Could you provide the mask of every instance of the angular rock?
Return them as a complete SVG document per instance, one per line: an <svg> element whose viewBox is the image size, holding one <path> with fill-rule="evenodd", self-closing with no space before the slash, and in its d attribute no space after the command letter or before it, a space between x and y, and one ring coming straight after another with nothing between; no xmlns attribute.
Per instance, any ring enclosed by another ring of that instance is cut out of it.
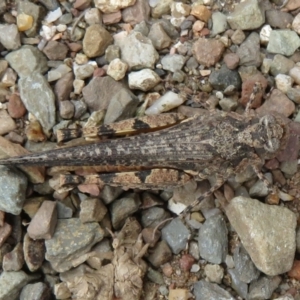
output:
<svg viewBox="0 0 300 300"><path fill-rule="evenodd" d="M18 29L18 27L14 24L0 24L0 42L3 46L5 48L8 50L14 50L18 49L21 45L20 35Z"/></svg>
<svg viewBox="0 0 300 300"><path fill-rule="evenodd" d="M166 55L161 59L161 63L163 67L163 69L168 71L175 72L181 70L185 62L185 60L184 56L178 54L174 54L172 55Z"/></svg>
<svg viewBox="0 0 300 300"><path fill-rule="evenodd" d="M59 272L63 272L74 267L73 262L74 261L79 258L90 250L94 244L102 240L104 236L104 232L101 228L98 223L89 223L83 224L78 218L74 218L70 219L64 219L58 220L56 229L52 239L45 241L46 249L46 258L51 264L54 269Z"/></svg>
<svg viewBox="0 0 300 300"><path fill-rule="evenodd" d="M11 117L6 111L7 110L0 110L0 117L1 121L0 126L0 135L3 135L15 129L16 128L16 124L14 120Z"/></svg>
<svg viewBox="0 0 300 300"><path fill-rule="evenodd" d="M236 231L241 240L243 245L257 268L266 274L272 276L287 272L291 267L293 263L296 245L295 238L296 218L293 212L283 207L267 205L253 199L240 196L232 199L230 203L226 208L226 214L231 224Z"/></svg>
<svg viewBox="0 0 300 300"><path fill-rule="evenodd" d="M204 279L199 281L194 284L194 295L196 299L197 300L208 300L206 299L215 300L221 300L219 299L226 300L234 300L235 298L228 292L224 289L219 286L219 285L207 282Z"/></svg>
<svg viewBox="0 0 300 300"><path fill-rule="evenodd" d="M88 198L84 200L83 200L80 205L80 219L82 223L93 222L101 222L107 212L107 209L100 199L96 198Z"/></svg>
<svg viewBox="0 0 300 300"><path fill-rule="evenodd" d="M86 29L86 30L83 41L83 50L85 54L89 57L94 57L103 55L108 45L112 44L113 40L112 36L110 34L102 25L98 24L94 24L90 26Z"/></svg>
<svg viewBox="0 0 300 300"><path fill-rule="evenodd" d="M29 112L32 113L42 126L45 133L49 135L49 132L55 124L55 97L52 89L49 84L46 80L45 77L38 73L32 73L32 74L19 80L18 85L22 101Z"/></svg>
<svg viewBox="0 0 300 300"><path fill-rule="evenodd" d="M235 8L233 12L228 15L227 20L227 21L232 29L250 30L259 28L265 21L265 14L263 10L259 7L259 3L258 0L247 0L235 6Z"/></svg>
<svg viewBox="0 0 300 300"><path fill-rule="evenodd" d="M279 276L270 277L268 276L263 276L258 279L250 284L249 289L249 300L264 299L270 299L274 291L279 285L281 281L281 277Z"/></svg>
<svg viewBox="0 0 300 300"><path fill-rule="evenodd" d="M165 31L161 23L154 23L151 27L148 36L148 38L150 38L156 50L161 50L168 47L169 47L172 41Z"/></svg>
<svg viewBox="0 0 300 300"><path fill-rule="evenodd" d="M138 89L143 91L147 91L151 89L157 85L161 80L159 76L153 71L150 69L145 69L135 72L130 72L128 75L128 83L130 88L133 89Z"/></svg>
<svg viewBox="0 0 300 300"><path fill-rule="evenodd" d="M140 0L136 0L134 5L126 7L126 8L122 10L122 20L126 23L133 25L137 24L143 21L147 21L149 20L150 12L150 6L148 2L149 1Z"/></svg>
<svg viewBox="0 0 300 300"><path fill-rule="evenodd" d="M248 290L248 285L244 282L241 281L239 275L236 271L236 269L228 269L228 272L231 278L231 286L238 294L242 299L246 299L247 298Z"/></svg>
<svg viewBox="0 0 300 300"><path fill-rule="evenodd" d="M128 65L124 62L118 58L114 58L110 63L107 70L107 75L111 76L114 79L118 81L124 78L127 70L128 69Z"/></svg>
<svg viewBox="0 0 300 300"><path fill-rule="evenodd" d="M100 9L103 13L107 13L106 14L115 12L121 9L126 8L135 4L136 0L96 0L95 2L95 6Z"/></svg>
<svg viewBox="0 0 300 300"><path fill-rule="evenodd" d="M153 69L156 61L158 60L159 56L152 43L150 39L142 35L140 32L132 31L128 36L124 35L115 35L114 37L116 45L120 47L121 51L121 59L127 63L129 67L129 69L136 70L147 68ZM143 49L143 51L140 50Z"/></svg>
<svg viewBox="0 0 300 300"><path fill-rule="evenodd" d="M21 78L26 77L34 73L39 73L43 74L48 70L47 59L44 54L35 47L28 45L24 45L20 49L11 52L4 57L8 62L10 66L14 69Z"/></svg>
<svg viewBox="0 0 300 300"><path fill-rule="evenodd" d="M22 290L20 296L20 300L49 300L51 299L53 295L52 295L50 287L45 284L46 283L40 282L36 282L38 283L31 284L27 284Z"/></svg>
<svg viewBox="0 0 300 300"><path fill-rule="evenodd" d="M27 229L27 232L31 239L51 239L54 233L55 228L57 221L57 213L56 202L54 201L44 201L32 219Z"/></svg>
<svg viewBox="0 0 300 300"><path fill-rule="evenodd" d="M226 256L228 253L228 232L225 221L223 215L217 214L207 219L204 223L199 230L199 236L198 241L200 256L204 259L211 263L219 264L225 261Z"/></svg>
<svg viewBox="0 0 300 300"><path fill-rule="evenodd" d="M6 271L19 271L22 269L24 262L23 246L22 243L18 243L12 251L6 254L5 255L3 258L3 270Z"/></svg>
<svg viewBox="0 0 300 300"><path fill-rule="evenodd" d="M74 76L72 72L70 72L66 74L57 81L54 88L54 92L57 99L58 100L60 101L70 99L70 94L73 88L73 84Z"/></svg>
<svg viewBox="0 0 300 300"><path fill-rule="evenodd" d="M45 47L44 46L43 52L48 58L50 60L64 60L66 57L68 51L68 47L64 44L56 41L49 41Z"/></svg>
<svg viewBox="0 0 300 300"><path fill-rule="evenodd" d="M9 224L5 222L4 222L3 226L0 227L0 247L2 246L11 234L12 230L12 226Z"/></svg>
<svg viewBox="0 0 300 300"><path fill-rule="evenodd" d="M172 259L172 252L167 243L165 242L167 241L162 240L156 245L153 251L149 256L148 259L151 264L155 267L157 268L166 263Z"/></svg>
<svg viewBox="0 0 300 300"><path fill-rule="evenodd" d="M27 186L27 179L25 175L18 170L14 170L4 166L0 166L0 210L16 215L18 215L21 213L23 205L25 198Z"/></svg>

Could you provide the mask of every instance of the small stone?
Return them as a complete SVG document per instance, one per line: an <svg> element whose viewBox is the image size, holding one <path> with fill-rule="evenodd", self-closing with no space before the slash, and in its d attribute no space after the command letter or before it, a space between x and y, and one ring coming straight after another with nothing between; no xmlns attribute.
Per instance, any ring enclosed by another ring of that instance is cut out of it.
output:
<svg viewBox="0 0 300 300"><path fill-rule="evenodd" d="M239 275L236 270L237 269L229 269L228 272L231 278L231 286L243 300L247 298L248 289L248 285L240 280Z"/></svg>
<svg viewBox="0 0 300 300"><path fill-rule="evenodd" d="M133 89L138 89L143 91L147 91L155 87L161 80L159 76L153 71L150 69L145 69L135 72L130 72L128 75L128 83L130 88Z"/></svg>
<svg viewBox="0 0 300 300"><path fill-rule="evenodd" d="M226 290L222 288L218 285L213 283L209 283L203 279L194 284L194 293L196 300L218 299L227 300L234 300L235 298L228 292Z"/></svg>
<svg viewBox="0 0 300 300"><path fill-rule="evenodd" d="M300 279L300 262L299 260L295 260L291 269L288 273L288 276L291 278L293 278L297 280L298 282Z"/></svg>
<svg viewBox="0 0 300 300"><path fill-rule="evenodd" d="M168 48L172 42L171 38L168 36L163 27L161 23L154 23L151 27L148 36L148 38L150 38L156 50L161 50L165 48Z"/></svg>
<svg viewBox="0 0 300 300"><path fill-rule="evenodd" d="M15 122L5 110L0 110L0 117L1 121L0 126L0 135L3 135L15 129L16 128L16 124Z"/></svg>
<svg viewBox="0 0 300 300"><path fill-rule="evenodd" d="M95 66L89 63L82 65L77 65L75 62L73 65L73 71L76 79L78 79L83 80L92 76L95 69Z"/></svg>
<svg viewBox="0 0 300 300"><path fill-rule="evenodd" d="M294 70L295 63L290 59L289 59L282 55L278 54L276 55L275 55L270 66L270 73L274 76L275 76L279 74L288 74L291 76L289 73L293 68Z"/></svg>
<svg viewBox="0 0 300 300"><path fill-rule="evenodd" d="M50 24L51 23L52 23L59 19L62 15L62 11L60 7L57 8L48 12L47 16L45 17L45 21Z"/></svg>
<svg viewBox="0 0 300 300"><path fill-rule="evenodd" d="M213 25L211 33L211 36L215 36L218 34L222 33L226 30L228 26L227 23L227 19L226 15L218 11L214 11L212 15L212 21Z"/></svg>
<svg viewBox="0 0 300 300"><path fill-rule="evenodd" d="M186 226L185 226L179 218L175 218L177 219L174 219L167 225L162 229L162 239L166 241L172 250L173 254L178 254L178 253L186 248L187 243L190 233Z"/></svg>
<svg viewBox="0 0 300 300"><path fill-rule="evenodd" d="M162 112L168 111L182 104L185 100L177 93L171 92L173 91L169 91L166 93L152 104L145 112L146 115L151 115L158 114Z"/></svg>
<svg viewBox="0 0 300 300"><path fill-rule="evenodd" d="M115 59L111 61L108 67L107 71L107 75L111 76L113 79L117 80L117 81L122 79L125 77L127 69L128 69L128 65L124 62L118 58L115 58Z"/></svg>
<svg viewBox="0 0 300 300"><path fill-rule="evenodd" d="M3 263L3 270L6 271L19 271L22 269L24 262L23 247L22 243L18 243L12 251L4 255L2 265Z"/></svg>
<svg viewBox="0 0 300 300"><path fill-rule="evenodd" d="M109 45L105 51L105 60L109 63L115 59L119 58L120 56L120 48L118 46L114 45Z"/></svg>
<svg viewBox="0 0 300 300"><path fill-rule="evenodd" d="M162 240L157 244L151 253L148 258L149 262L155 267L157 268L161 266L166 263L172 259L172 252L167 243L165 242L167 241Z"/></svg>
<svg viewBox="0 0 300 300"><path fill-rule="evenodd" d="M70 94L72 90L74 77L72 72L69 72L61 77L56 83L54 87L54 92L57 99L57 100L61 101L66 100L70 98Z"/></svg>
<svg viewBox="0 0 300 300"><path fill-rule="evenodd" d="M81 202L80 207L80 219L82 223L93 222L101 222L107 212L107 209L100 199L96 198L88 198Z"/></svg>
<svg viewBox="0 0 300 300"><path fill-rule="evenodd" d="M61 101L59 104L59 111L61 118L66 119L71 119L74 115L75 108L72 102L68 100L64 100L66 101Z"/></svg>
<svg viewBox="0 0 300 300"><path fill-rule="evenodd" d="M114 24L120 22L120 21L122 17L121 11L116 11L118 12L114 12L109 14L103 14L102 17L103 24L107 25L112 24Z"/></svg>
<svg viewBox="0 0 300 300"><path fill-rule="evenodd" d="M20 48L21 44L20 33L19 35L18 27L14 24L0 24L0 42L6 50L15 50L19 48Z"/></svg>
<svg viewBox="0 0 300 300"><path fill-rule="evenodd" d="M272 27L271 26L267 24L268 25L264 25L261 30L259 34L260 39L260 43L264 45L267 45L269 42L270 35L272 30Z"/></svg>
<svg viewBox="0 0 300 300"><path fill-rule="evenodd" d="M79 10L82 11L90 7L91 1L92 0L76 0L73 4L73 6L74 8Z"/></svg>
<svg viewBox="0 0 300 300"><path fill-rule="evenodd" d="M226 64L227 68L232 70L233 69L237 68L239 64L240 59L238 55L235 53L229 53L224 56L224 63Z"/></svg>
<svg viewBox="0 0 300 300"><path fill-rule="evenodd" d="M22 13L17 16L17 22L18 30L22 32L23 31L29 30L32 27L33 23L33 17L30 15L24 14L26 13Z"/></svg>
<svg viewBox="0 0 300 300"><path fill-rule="evenodd" d="M283 74L278 74L275 78L276 85L277 89L281 91L286 94L288 90L292 87L293 81L293 80L290 76Z"/></svg>
<svg viewBox="0 0 300 300"><path fill-rule="evenodd" d="M204 267L204 271L207 279L211 282L220 284L221 283L224 276L224 269L219 265L214 265L208 264Z"/></svg>
<svg viewBox="0 0 300 300"><path fill-rule="evenodd" d="M210 19L212 14L211 12L206 6L202 5L201 4L196 2L192 4L192 8L190 14L194 16L198 19L207 23L209 19Z"/></svg>
<svg viewBox="0 0 300 300"><path fill-rule="evenodd" d="M189 254L183 254L179 261L179 265L181 270L185 271L183 272L188 272L190 271L192 266L194 263L195 259Z"/></svg>
<svg viewBox="0 0 300 300"><path fill-rule="evenodd" d="M163 67L163 69L169 71L174 72L180 70L181 70L185 62L185 60L184 56L178 54L175 54L171 55L166 55L162 58L161 63Z"/></svg>
<svg viewBox="0 0 300 300"><path fill-rule="evenodd" d="M20 296L20 300L34 299L31 296L34 295L35 299L48 300L52 298L51 288L46 284L42 282L38 282L33 284L28 284L23 288L21 293Z"/></svg>
<svg viewBox="0 0 300 300"><path fill-rule="evenodd" d="M272 30L271 34L270 35L270 39L267 47L267 51L270 53L281 54L285 56L289 56L293 55L296 50L300 47L300 39L296 32L289 30Z"/></svg>
<svg viewBox="0 0 300 300"><path fill-rule="evenodd" d="M45 47L44 47L43 51L47 57L51 60L64 60L66 57L68 51L68 47L64 44L56 41L49 41Z"/></svg>
<svg viewBox="0 0 300 300"><path fill-rule="evenodd" d="M236 5L233 12L228 15L227 20L227 21L232 29L251 30L259 28L260 26L264 24L265 20L265 12L260 8L258 0L249 0L240 3Z"/></svg>
<svg viewBox="0 0 300 300"><path fill-rule="evenodd" d="M289 70L289 75L292 77L296 84L300 85L300 66L297 65L295 66Z"/></svg>
<svg viewBox="0 0 300 300"><path fill-rule="evenodd" d="M85 85L85 84L84 80L77 79L76 78L73 82L74 93L79 95L79 93L80 95L82 91Z"/></svg>
<svg viewBox="0 0 300 300"><path fill-rule="evenodd" d="M20 118L25 115L26 111L26 109L18 94L13 93L9 98L8 106L7 107L9 115L13 118L17 118L16 119Z"/></svg>
<svg viewBox="0 0 300 300"><path fill-rule="evenodd" d="M101 24L101 14L98 8L89 8L91 9L87 10L84 16L85 20L86 21L88 25L99 24Z"/></svg>
<svg viewBox="0 0 300 300"><path fill-rule="evenodd" d="M55 228L57 221L57 213L56 202L52 201L44 201L32 219L27 229L27 232L30 238L35 239L51 239L54 233Z"/></svg>
<svg viewBox="0 0 300 300"><path fill-rule="evenodd" d="M292 29L299 34L300 34L300 13L298 13L295 17L292 23Z"/></svg>
<svg viewBox="0 0 300 300"><path fill-rule="evenodd" d="M285 29L290 28L292 23L293 23L294 18L293 15L286 11L280 10L282 9L278 9L274 8L276 9L267 9L266 12L266 23L270 25L273 28Z"/></svg>
<svg viewBox="0 0 300 300"><path fill-rule="evenodd" d="M113 40L112 36L110 34L104 27L99 24L94 24L89 26L86 30L83 41L83 50L85 54L89 57L94 57L103 55L108 45L112 44Z"/></svg>
<svg viewBox="0 0 300 300"><path fill-rule="evenodd" d="M115 12L121 9L123 9L129 6L132 6L135 2L135 0L125 0L127 1L121 0L96 0L95 2L95 6L100 9L103 13L110 13Z"/></svg>
<svg viewBox="0 0 300 300"><path fill-rule="evenodd" d="M188 300L190 295L189 294L189 290L185 289L181 289L178 288L174 289L170 289L169 291L168 300Z"/></svg>
<svg viewBox="0 0 300 300"><path fill-rule="evenodd" d="M4 222L3 226L0 227L0 247L2 246L10 235L12 231L12 226L9 224L5 222Z"/></svg>
<svg viewBox="0 0 300 300"><path fill-rule="evenodd" d="M203 65L207 67L213 66L214 65L220 60L222 55L225 50L225 47L223 43L217 40L212 39L208 39L200 38L194 43L193 48L193 50L192 48L193 54L198 62Z"/></svg>
<svg viewBox="0 0 300 300"><path fill-rule="evenodd" d="M238 102L234 99L225 97L219 101L219 105L221 106L222 110L227 111L225 112L233 111L237 108L238 104Z"/></svg>
<svg viewBox="0 0 300 300"><path fill-rule="evenodd" d="M150 12L151 8L148 2L149 1L137 0L136 0L134 5L128 7L122 10L122 18L125 23L128 23L132 25L136 25L137 24L144 21L144 22L149 20Z"/></svg>

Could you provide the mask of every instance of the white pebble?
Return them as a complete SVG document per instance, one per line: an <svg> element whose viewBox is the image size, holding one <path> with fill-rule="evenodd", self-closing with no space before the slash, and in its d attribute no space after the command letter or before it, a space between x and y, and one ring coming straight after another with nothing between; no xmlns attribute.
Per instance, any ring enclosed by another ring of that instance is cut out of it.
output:
<svg viewBox="0 0 300 300"><path fill-rule="evenodd" d="M268 44L270 36L272 29L270 25L267 25L263 26L260 32L260 40L261 44L265 45Z"/></svg>
<svg viewBox="0 0 300 300"><path fill-rule="evenodd" d="M45 21L48 23L52 23L54 22L62 16L62 12L60 7L59 6L56 10L52 11L49 12L45 18Z"/></svg>
<svg viewBox="0 0 300 300"><path fill-rule="evenodd" d="M66 31L67 27L65 24L59 24L59 26L58 24L56 28L58 32L62 32Z"/></svg>
<svg viewBox="0 0 300 300"><path fill-rule="evenodd" d="M293 80L290 76L283 74L278 74L275 78L276 85L277 89L278 89L284 93L287 93L288 89L292 88Z"/></svg>
<svg viewBox="0 0 300 300"><path fill-rule="evenodd" d="M178 94L171 91L169 91L164 95L153 103L153 105L146 110L145 113L147 115L154 115L158 114L162 112L168 111L180 105L185 101L182 96Z"/></svg>
<svg viewBox="0 0 300 300"><path fill-rule="evenodd" d="M56 26L43 25L41 31L40 30L40 35L46 40L48 41L55 35L56 31Z"/></svg>

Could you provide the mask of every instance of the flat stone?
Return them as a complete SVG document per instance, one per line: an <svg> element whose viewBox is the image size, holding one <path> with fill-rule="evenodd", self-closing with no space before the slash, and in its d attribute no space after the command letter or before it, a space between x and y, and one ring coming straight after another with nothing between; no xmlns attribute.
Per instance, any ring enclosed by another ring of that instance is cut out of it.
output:
<svg viewBox="0 0 300 300"><path fill-rule="evenodd" d="M212 39L199 38L193 45L192 52L193 50L193 54L198 62L199 63L207 67L210 67L214 65L221 59L222 55L225 50L225 46L222 42L218 40Z"/></svg>
<svg viewBox="0 0 300 300"><path fill-rule="evenodd" d="M56 122L55 110L55 106L54 99L55 101L55 96L50 86L45 77L38 73L32 73L32 74L19 80L18 85L22 101L29 112L32 113L42 126L45 133L48 134Z"/></svg>
<svg viewBox="0 0 300 300"><path fill-rule="evenodd" d="M5 48L8 50L14 50L18 49L21 45L21 41L20 36L18 29L18 27L14 24L0 24L0 42L3 46Z"/></svg>
<svg viewBox="0 0 300 300"><path fill-rule="evenodd" d="M104 236L104 232L97 222L83 224L80 220L81 219L74 218L70 219L62 219L58 220L55 232L53 238L45 241L46 249L46 258L51 264L54 269L59 272L63 272L72 268L73 268L72 261L88 252L94 244L102 240Z"/></svg>
<svg viewBox="0 0 300 300"><path fill-rule="evenodd" d="M27 179L25 175L21 172L17 170L13 170L5 166L0 166L0 171L1 169L0 176L0 210L16 215L20 214L25 200L25 196L27 187Z"/></svg>
<svg viewBox="0 0 300 300"><path fill-rule="evenodd" d="M49 60L64 60L66 57L68 52L68 48L65 44L55 41L49 41L45 47L43 49L43 53L47 56Z"/></svg>
<svg viewBox="0 0 300 300"><path fill-rule="evenodd" d="M47 59L44 54L35 47L29 45L25 45L19 49L11 52L4 57L8 62L10 66L14 69L21 78L26 77L34 73L41 73L41 74L45 73L48 69L47 63Z"/></svg>
<svg viewBox="0 0 300 300"><path fill-rule="evenodd" d="M232 29L251 30L259 28L260 26L264 24L265 20L265 14L263 10L259 7L259 2L256 0L248 0L236 5L233 12L228 15L227 20L227 21Z"/></svg>
<svg viewBox="0 0 300 300"><path fill-rule="evenodd" d="M23 246L24 258L27 266L30 271L33 272L37 271L42 265L44 260L45 260L45 245L44 240L35 240L31 239L27 233L24 235Z"/></svg>
<svg viewBox="0 0 300 300"><path fill-rule="evenodd" d="M161 80L159 76L153 71L150 69L145 69L135 72L130 72L128 75L128 83L130 88L133 89L138 89L143 91L147 91L155 87Z"/></svg>
<svg viewBox="0 0 300 300"><path fill-rule="evenodd" d="M106 49L113 41L113 39L111 35L102 25L98 24L94 24L89 26L86 30L83 41L83 50L85 54L89 57L93 57L100 56L104 54Z"/></svg>
<svg viewBox="0 0 300 300"><path fill-rule="evenodd" d="M129 69L136 70L147 68L153 69L155 62L160 58L152 43L150 39L144 36L140 32L132 31L129 35L122 34L116 34L114 37L115 41L115 45L119 46L121 51L121 59L129 65ZM144 51L140 51L141 48Z"/></svg>
<svg viewBox="0 0 300 300"><path fill-rule="evenodd" d="M54 201L44 201L32 219L27 229L27 232L29 236L33 239L51 239L54 233L55 228L57 221L57 213L56 202Z"/></svg>
<svg viewBox="0 0 300 300"><path fill-rule="evenodd" d="M194 291L193 293L196 298L196 300L208 300L206 299L215 300L221 300L219 299L226 300L234 300L235 298L228 292L224 289L219 286L219 285L213 283L209 283L203 279L194 284Z"/></svg>
<svg viewBox="0 0 300 300"><path fill-rule="evenodd" d="M236 231L250 257L257 268L266 274L272 276L284 273L290 270L293 263L296 246L295 238L296 218L293 212L284 207L267 205L260 202L254 199L239 196L232 199L226 209L226 214L231 224Z"/></svg>
<svg viewBox="0 0 300 300"><path fill-rule="evenodd" d="M100 199L96 198L88 198L84 200L83 200L80 205L80 219L82 223L93 222L101 222L107 212L107 209Z"/></svg>
<svg viewBox="0 0 300 300"><path fill-rule="evenodd" d="M175 218L177 219L174 219L162 229L162 239L166 241L169 246L174 254L179 254L180 252L181 251L185 249L189 238L190 233L188 229L182 222L179 218Z"/></svg>
<svg viewBox="0 0 300 300"><path fill-rule="evenodd" d="M228 253L228 232L225 221L223 215L217 214L207 219L204 223L199 230L199 237L198 241L200 256L204 259L211 263L219 264L225 261L226 256Z"/></svg>
<svg viewBox="0 0 300 300"><path fill-rule="evenodd" d="M296 50L300 47L300 39L296 32L289 30L272 30L270 36L269 42L267 47L267 51L270 53L281 54L285 56L289 56L293 55Z"/></svg>
<svg viewBox="0 0 300 300"><path fill-rule="evenodd" d="M14 93L9 98L8 106L7 107L9 115L13 118L20 118L25 115L26 111L26 109L18 94Z"/></svg>

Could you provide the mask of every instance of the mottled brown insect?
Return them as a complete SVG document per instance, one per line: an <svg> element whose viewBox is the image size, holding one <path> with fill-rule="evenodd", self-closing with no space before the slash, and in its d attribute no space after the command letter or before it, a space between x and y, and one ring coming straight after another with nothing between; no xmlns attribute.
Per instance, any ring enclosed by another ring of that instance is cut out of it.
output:
<svg viewBox="0 0 300 300"><path fill-rule="evenodd" d="M91 144L64 148L2 160L0 164L7 165L20 165L67 166L64 170L72 171L85 166L96 166L93 174L82 176L71 174L60 175L60 185L66 187L73 187L79 184L91 184L121 186L128 188L155 189L162 189L183 184L192 178L200 181L214 175L218 178L215 186L208 192L186 209L189 210L202 199L213 192L225 182L231 174L242 172L250 165L257 171L261 168L266 159L275 158L279 151L285 147L289 134L288 126L284 118L274 113L261 117L247 114L242 115L232 112L224 112L218 110L211 112L207 111L203 114L187 119L178 114L166 114L122 121L115 124L81 130L66 130L59 133L58 138L62 140L82 135L90 137L105 135L128 134L136 130L151 131L139 135L113 139L107 139ZM156 125L163 130L151 132Z"/></svg>

